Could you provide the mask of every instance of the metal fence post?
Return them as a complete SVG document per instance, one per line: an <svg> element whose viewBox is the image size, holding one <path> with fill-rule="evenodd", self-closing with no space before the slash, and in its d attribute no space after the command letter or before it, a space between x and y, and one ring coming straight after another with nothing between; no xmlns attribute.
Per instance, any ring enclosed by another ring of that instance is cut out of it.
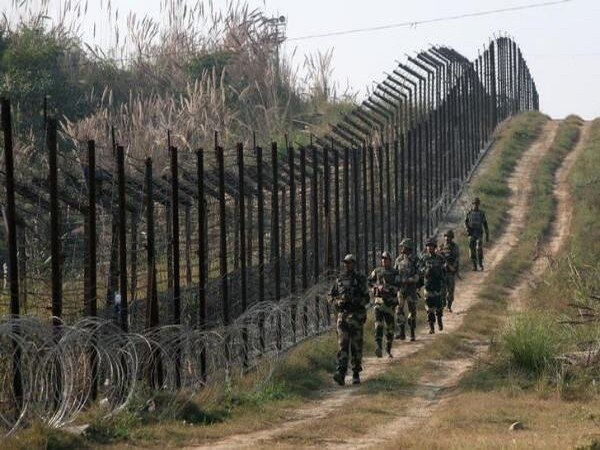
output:
<svg viewBox="0 0 600 450"><path fill-rule="evenodd" d="M127 290L127 248L126 225L126 202L125 179L124 148L120 145L116 147L117 165L118 191L118 225L119 247L119 285L121 298L119 308L120 316L119 314L121 328L124 332L128 332L128 313Z"/></svg>
<svg viewBox="0 0 600 450"><path fill-rule="evenodd" d="M10 311L11 317L18 318L20 313L19 292L19 281L17 239L15 197L14 163L12 129L11 105L9 99L3 97L0 101L2 127L4 139L4 151L6 182L6 205L5 216L8 246L8 275L10 291ZM12 371L12 380L13 392L15 397L17 410L22 407L23 393L21 366L21 350L17 343L13 340ZM18 324L14 324L12 332L18 336L20 331Z"/></svg>

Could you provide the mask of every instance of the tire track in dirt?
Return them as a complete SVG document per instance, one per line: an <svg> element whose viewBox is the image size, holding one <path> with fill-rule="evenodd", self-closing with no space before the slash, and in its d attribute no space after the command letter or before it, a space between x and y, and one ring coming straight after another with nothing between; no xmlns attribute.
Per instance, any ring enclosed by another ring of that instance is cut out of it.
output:
<svg viewBox="0 0 600 450"><path fill-rule="evenodd" d="M454 313L445 315L445 332L432 335L427 334L422 305L420 305L419 330L416 342L395 342L394 359L369 357L364 358L362 380L372 379L385 372L390 365L400 363L419 350L459 328L468 309L478 302L478 297L491 272L518 242L519 232L523 228L530 189L529 181L537 168L537 163L551 145L559 123L550 120L545 126L540 136L522 155L513 174L509 180L511 194L507 226L500 237L485 251L486 272L468 272L457 283ZM387 422L385 429L372 431L367 434L378 438L354 438L349 442L319 442L329 448L362 448L384 442L428 416L441 399L441 394L456 384L462 375L473 366L474 360L439 361L439 370L426 374L419 382L419 387L409 408L391 424ZM195 450L214 449L264 448L276 445L276 438L293 436L295 430L316 422L341 409L359 394L350 386L343 388L335 387L324 390L320 399L291 412L286 421L271 428L248 433L230 436L222 440L190 448ZM452 218L444 227L462 228L462 212L470 202L466 192L456 204ZM486 348L485 344L473 343L475 354L481 354ZM488 165L486 160L479 169L480 173ZM393 429L393 435L385 437Z"/></svg>

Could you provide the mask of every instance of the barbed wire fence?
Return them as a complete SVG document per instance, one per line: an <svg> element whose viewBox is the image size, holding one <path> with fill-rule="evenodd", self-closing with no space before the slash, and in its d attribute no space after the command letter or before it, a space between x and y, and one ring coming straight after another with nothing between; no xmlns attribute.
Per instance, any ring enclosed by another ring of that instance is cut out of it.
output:
<svg viewBox="0 0 600 450"><path fill-rule="evenodd" d="M395 251L402 237L412 237L421 245L433 233L490 144L493 129L508 116L539 107L537 89L519 47L510 37L497 37L471 62L451 48L437 45L406 59L358 106L308 146L273 143L266 150L256 143L224 149L216 132L211 147L188 152L169 145L165 160L137 159L113 138L110 145L61 138L55 118L47 120L45 152L37 165L19 157L23 143L14 142L10 99L1 99L5 167L0 176L5 187L1 201L5 227L1 230L7 267L1 298L4 318L0 321L0 426L8 433L37 419L56 427L72 422L85 407L98 401L109 415L127 406L136 395L149 399L157 392L190 393L222 382L233 373L246 373L303 341L331 329L331 312L326 300L327 288L344 253L355 253L361 272L375 265L381 250Z"/></svg>

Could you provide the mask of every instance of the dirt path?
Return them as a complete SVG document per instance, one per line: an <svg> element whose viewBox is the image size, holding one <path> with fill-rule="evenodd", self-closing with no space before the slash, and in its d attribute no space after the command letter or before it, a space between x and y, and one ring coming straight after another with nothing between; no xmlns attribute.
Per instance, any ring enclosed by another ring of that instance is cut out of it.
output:
<svg viewBox="0 0 600 450"><path fill-rule="evenodd" d="M352 442L328 445L327 448L343 449L348 448L367 448L376 447L388 442L393 442L394 438L420 424L425 419L429 417L446 401L450 398L449 391L456 386L461 377L473 366L479 356L488 349L488 345L480 342L470 342L474 357L440 362L438 369L425 375L419 380L417 389L406 410L392 422L371 431L362 439L353 439ZM509 302L512 311L516 312L522 308L522 299L527 288L538 279L550 265L568 239L573 210L568 185L568 176L575 161L584 147L589 131L589 122L582 126L579 140L574 150L568 154L555 176L554 195L557 201L556 219L553 223L549 236L530 270L520 278L519 284L511 291ZM515 172L508 181L511 191L511 207L509 213L510 225L506 230L502 239L508 249L518 243L518 232L523 228L527 203L531 189L527 183L537 166L536 162L548 147L548 139L555 134L557 123L549 124L553 129L545 130L546 137L541 139L524 154Z"/></svg>
<svg viewBox="0 0 600 450"><path fill-rule="evenodd" d="M517 243L520 231L523 227L528 198L531 188L528 182L536 171L538 161L552 143L559 122L549 121L545 126L540 138L524 153L509 181L511 195L507 226L501 236L495 239L493 244L485 252L486 272L465 272L463 279L457 283L454 312L445 316L445 331L441 334L429 335L425 329L424 315L420 309L420 326L416 342L395 343L394 359L368 357L364 358L362 379L367 380L381 374L392 364L396 364L428 345L438 338L459 328L468 309L476 303L489 274ZM319 442L329 448L359 448L369 447L392 439L394 435L417 424L422 418L430 415L442 398L441 393L457 383L461 376L472 366L474 359L470 359L439 362L439 370L433 371L419 380L419 388L407 409L391 424L387 422L386 427L368 433L369 437L354 439L350 442ZM291 412L287 421L269 429L233 436L195 448L202 449L266 448L275 445L278 437L292 434L296 430L317 422L345 406L357 393L350 385L344 388L330 388L324 391L321 399L310 403L305 407ZM462 212L469 203L465 194L456 204L456 213L447 225L461 229ZM473 341L474 353L485 352L486 344ZM485 170L485 162L478 171Z"/></svg>

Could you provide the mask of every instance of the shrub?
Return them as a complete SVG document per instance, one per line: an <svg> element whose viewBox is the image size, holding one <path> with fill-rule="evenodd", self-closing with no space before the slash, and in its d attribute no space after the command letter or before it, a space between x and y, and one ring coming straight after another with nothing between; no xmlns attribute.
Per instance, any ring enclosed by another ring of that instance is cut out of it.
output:
<svg viewBox="0 0 600 450"><path fill-rule="evenodd" d="M518 368L535 375L541 375L555 366L555 358L560 354L562 339L562 328L553 318L546 314L538 311L532 311L517 316L509 323L502 336L502 344L509 357L511 363Z"/></svg>

